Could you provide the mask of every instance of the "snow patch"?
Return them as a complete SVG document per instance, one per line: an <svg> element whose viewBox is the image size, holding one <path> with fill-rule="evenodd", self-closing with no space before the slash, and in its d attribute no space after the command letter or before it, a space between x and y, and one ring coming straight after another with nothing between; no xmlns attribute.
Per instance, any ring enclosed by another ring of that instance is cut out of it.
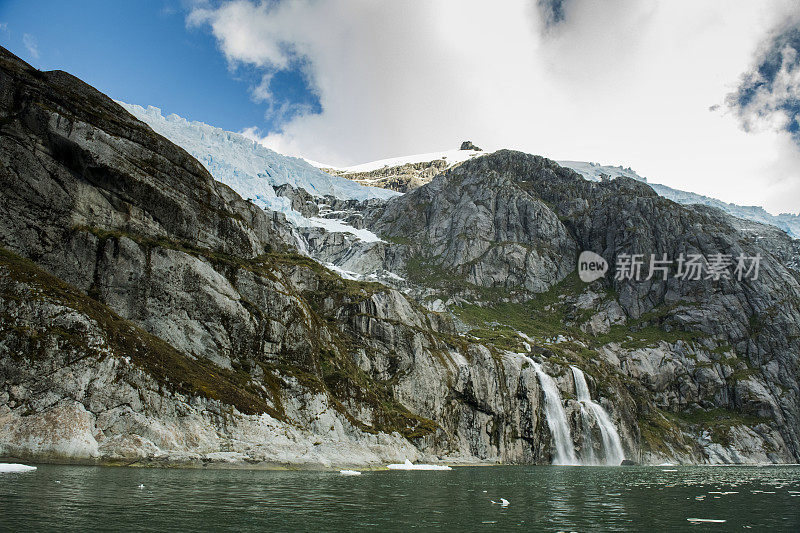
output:
<svg viewBox="0 0 800 533"><path fill-rule="evenodd" d="M357 281L361 279L361 275L357 273L343 269L333 264L334 263L324 262L323 265L330 270L337 273L341 278L345 279Z"/></svg>
<svg viewBox="0 0 800 533"><path fill-rule="evenodd" d="M311 217L298 222L297 226L306 227L312 226L315 227L320 227L330 232L340 232L349 233L356 236L361 240L367 242L384 242L374 233L366 229L357 229L344 223L340 220L315 217Z"/></svg>

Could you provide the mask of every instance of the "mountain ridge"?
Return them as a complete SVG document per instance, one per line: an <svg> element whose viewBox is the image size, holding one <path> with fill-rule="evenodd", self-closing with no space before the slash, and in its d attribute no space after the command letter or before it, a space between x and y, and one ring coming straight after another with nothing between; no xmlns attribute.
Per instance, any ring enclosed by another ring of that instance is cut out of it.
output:
<svg viewBox="0 0 800 533"><path fill-rule="evenodd" d="M342 466L395 462L551 464L567 449L581 462L616 460L620 451L605 448L601 433L614 429L625 457L640 463L796 462L800 459L798 361L800 334L800 277L785 261L793 244L780 230L754 237L737 219L703 206L683 207L656 195L648 185L624 177L596 184L546 158L510 151L487 154L442 172L427 185L389 199L344 200L285 187L293 206L344 220L381 238L367 241L319 227L298 227L281 212L260 208L214 178L202 163L90 86L62 72L38 72L3 49L0 57L0 315L0 457L41 461L147 465ZM612 265L622 253L761 253L765 262L760 280L702 280L691 283L603 279L584 285L574 271L579 250L592 249ZM364 278L378 270L391 272L379 284L345 279L319 263L351 267ZM578 398L578 388L609 415L603 424Z"/></svg>
<svg viewBox="0 0 800 533"><path fill-rule="evenodd" d="M330 173L351 179L359 183L380 186L401 192L407 192L428 182L438 173L472 158L484 155L491 152L465 152L466 157L452 157L462 151L452 150L391 158L345 167L334 167L317 162L312 164ZM685 205L700 204L718 208L731 215L747 220L772 225L786 232L795 239L800 239L800 214L782 213L775 215L758 206L741 206L696 193L680 190L664 185L651 182L628 167L607 165L578 161L558 161L561 165L574 170L587 179L592 181L623 176L647 183L661 196Z"/></svg>

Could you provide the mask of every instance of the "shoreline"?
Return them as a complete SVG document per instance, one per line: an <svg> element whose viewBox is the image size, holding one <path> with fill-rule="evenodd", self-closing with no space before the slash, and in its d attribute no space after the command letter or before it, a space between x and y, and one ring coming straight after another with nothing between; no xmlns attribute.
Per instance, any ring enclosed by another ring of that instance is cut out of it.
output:
<svg viewBox="0 0 800 533"><path fill-rule="evenodd" d="M287 471L339 472L341 470L357 470L363 472L394 471L385 464L372 464L368 465L348 464L324 465L317 463L281 463L267 462L251 463L244 461L235 462L217 461L163 461L156 459L140 459L132 461L77 459L60 458L56 459L38 458L34 459L9 456L0 456L0 463L18 463L36 466L46 465L51 466L84 466L88 467L149 469L222 470ZM480 467L546 467L569 468L663 468L720 467L750 467L754 468L800 466L800 463L720 463L716 464L704 463L682 464L644 464L611 466L607 465L565 465L482 462L445 462L426 463L427 464L446 465L453 468Z"/></svg>

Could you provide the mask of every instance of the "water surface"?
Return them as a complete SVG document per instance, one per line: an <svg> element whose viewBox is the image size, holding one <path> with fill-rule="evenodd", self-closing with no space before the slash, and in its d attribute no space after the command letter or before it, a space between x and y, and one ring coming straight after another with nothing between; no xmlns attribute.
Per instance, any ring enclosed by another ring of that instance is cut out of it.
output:
<svg viewBox="0 0 800 533"><path fill-rule="evenodd" d="M358 528L386 531L430 530L453 531L541 530L546 531L743 530L800 531L800 466L740 467L461 467L449 472L365 471L361 476L345 477L336 472L109 468L42 465L34 473L0 474L0 531L58 530L63 531L113 530L160 531L173 530L259 531L351 531ZM691 523L688 518L726 520L722 523ZM491 503L501 498L511 501L507 509Z"/></svg>

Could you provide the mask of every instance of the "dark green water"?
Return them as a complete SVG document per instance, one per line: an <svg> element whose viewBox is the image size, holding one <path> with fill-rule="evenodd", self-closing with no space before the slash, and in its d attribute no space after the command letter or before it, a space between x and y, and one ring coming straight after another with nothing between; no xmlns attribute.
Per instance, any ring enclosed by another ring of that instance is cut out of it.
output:
<svg viewBox="0 0 800 533"><path fill-rule="evenodd" d="M147 469L52 466L42 465L36 472L0 475L0 531L58 530L63 531L116 530L157 531L349 531L361 529L388 531L427 530L460 531L503 531L507 530L582 531L614 530L637 531L739 531L749 528L759 531L800 531L800 466L751 467L466 467L447 472L365 472L359 477L346 477L333 472ZM723 523L692 524L687 518L727 520ZM490 502L501 498L511 501L506 509Z"/></svg>

